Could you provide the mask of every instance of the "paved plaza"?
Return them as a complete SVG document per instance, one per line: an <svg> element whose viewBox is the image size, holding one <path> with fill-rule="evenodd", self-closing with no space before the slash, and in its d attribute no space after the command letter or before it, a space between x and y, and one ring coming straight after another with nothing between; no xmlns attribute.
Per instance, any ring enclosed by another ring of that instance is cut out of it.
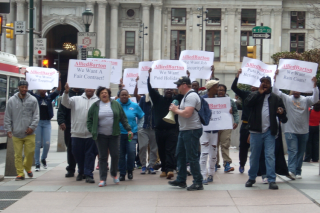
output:
<svg viewBox="0 0 320 213"><path fill-rule="evenodd" d="M257 177L257 183L251 189L244 186L248 178L247 172L249 168L248 165L244 174L238 173L238 149L230 148L230 154L233 160L234 172L224 173L222 168L218 170L213 183L205 186L203 191L190 192L180 188L172 187L167 184L168 180L159 177L160 171L155 175L148 174L140 176L140 170L135 170L133 180L127 180L116 186L109 177L106 187L98 188L99 176L98 171L94 171L95 184L89 184L84 181L79 182L72 178L65 178L66 152L57 152L57 126L56 121L52 121L52 144L47 160L48 170L41 169L40 172L34 172L34 178L23 181L14 181L13 177L6 177L4 181L0 182L0 202L13 202L10 206L3 211L7 213L25 212L38 213L90 212L145 213L199 212L204 213L208 212L239 213L288 212L292 213L311 212L320 212L320 176L318 175L319 167L317 163L303 163L303 179L291 181L285 177L277 177L277 182L280 190L273 191L268 189L268 185L263 184L261 177ZM26 192L27 195L19 199L1 199L1 195L8 191ZM0 175L4 172L4 163L3 160L0 164ZM5 154L5 150L0 150L1 160ZM188 177L188 185L192 183L192 178Z"/></svg>

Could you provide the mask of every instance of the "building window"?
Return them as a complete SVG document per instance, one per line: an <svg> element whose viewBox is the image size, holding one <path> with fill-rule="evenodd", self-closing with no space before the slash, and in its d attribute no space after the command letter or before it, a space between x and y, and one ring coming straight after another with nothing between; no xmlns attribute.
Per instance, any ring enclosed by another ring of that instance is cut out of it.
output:
<svg viewBox="0 0 320 213"><path fill-rule="evenodd" d="M214 61L220 61L220 57L221 43L221 31L206 31L206 51L214 52Z"/></svg>
<svg viewBox="0 0 320 213"><path fill-rule="evenodd" d="M294 29L304 29L305 27L305 12L297 12L293 11L292 13L291 11L291 28Z"/></svg>
<svg viewBox="0 0 320 213"><path fill-rule="evenodd" d="M221 9L208 9L207 8L208 12L206 16L208 18L207 25L221 25Z"/></svg>
<svg viewBox="0 0 320 213"><path fill-rule="evenodd" d="M256 9L242 9L241 12L241 25L247 26L245 25L251 26L255 26L256 24Z"/></svg>
<svg viewBox="0 0 320 213"><path fill-rule="evenodd" d="M252 32L250 31L241 31L241 39L240 44L241 42L240 53L240 60L242 63L243 57L244 57L248 56L247 55L247 46L254 46L255 44L255 39L253 39L252 34Z"/></svg>
<svg viewBox="0 0 320 213"><path fill-rule="evenodd" d="M291 33L290 36L290 51L292 52L296 52L301 53L305 51L305 34L303 34Z"/></svg>
<svg viewBox="0 0 320 213"><path fill-rule="evenodd" d="M125 54L134 54L135 52L135 32L133 31L126 31L125 34Z"/></svg>
<svg viewBox="0 0 320 213"><path fill-rule="evenodd" d="M171 13L171 21L172 19L171 24L174 25L186 25L186 9L184 8L176 9L178 8L172 8Z"/></svg>
<svg viewBox="0 0 320 213"><path fill-rule="evenodd" d="M135 13L133 9L129 9L127 12L127 16L129 17L133 17L135 14Z"/></svg>
<svg viewBox="0 0 320 213"><path fill-rule="evenodd" d="M171 31L171 44L170 59L173 60L179 60L180 55L181 51L186 50L186 31Z"/></svg>

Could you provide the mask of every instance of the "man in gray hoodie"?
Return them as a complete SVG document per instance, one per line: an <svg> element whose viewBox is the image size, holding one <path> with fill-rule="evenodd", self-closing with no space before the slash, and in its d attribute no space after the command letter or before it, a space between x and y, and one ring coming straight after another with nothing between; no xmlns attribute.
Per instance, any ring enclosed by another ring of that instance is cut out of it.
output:
<svg viewBox="0 0 320 213"><path fill-rule="evenodd" d="M15 165L17 173L16 181L23 180L25 179L24 174L24 170L26 170L28 176L31 178L34 176L31 170L33 159L35 147L35 136L34 132L38 124L39 120L39 108L37 99L28 93L28 82L24 80L21 80L18 85L19 92L15 93L9 100L5 112L4 123L4 127L7 132L7 136L13 140L13 143L15 155ZM22 152L24 150L24 161L22 164Z"/></svg>
<svg viewBox="0 0 320 213"><path fill-rule="evenodd" d="M98 153L97 148L95 142L92 138L91 134L87 128L87 118L88 112L92 104L100 99L94 94L95 89L85 89L85 93L80 96L69 97L69 86L66 82L64 93L62 97L61 102L65 107L71 109L71 128L72 148L72 152L76 161L78 165L78 175L76 179L78 182L85 178L87 183L95 183L93 176L95 158Z"/></svg>

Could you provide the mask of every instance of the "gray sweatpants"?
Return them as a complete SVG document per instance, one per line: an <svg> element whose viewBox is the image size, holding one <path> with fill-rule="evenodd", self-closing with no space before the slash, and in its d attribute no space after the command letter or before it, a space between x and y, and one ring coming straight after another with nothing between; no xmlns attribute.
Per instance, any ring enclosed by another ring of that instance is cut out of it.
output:
<svg viewBox="0 0 320 213"><path fill-rule="evenodd" d="M150 147L149 166L149 167L153 167L157 159L157 145L155 137L155 130L148 128L150 129L145 129L143 128L138 131L139 152L139 156L142 167L146 166L146 158L147 154L146 153L148 149L148 143Z"/></svg>
<svg viewBox="0 0 320 213"><path fill-rule="evenodd" d="M102 181L106 181L107 177L107 170L108 154L108 150L109 150L111 158L111 165L110 172L112 176L117 176L118 167L119 159L119 152L120 136L113 136L111 135L107 136L99 133L96 141L96 145L98 149L99 155L99 167L100 180Z"/></svg>

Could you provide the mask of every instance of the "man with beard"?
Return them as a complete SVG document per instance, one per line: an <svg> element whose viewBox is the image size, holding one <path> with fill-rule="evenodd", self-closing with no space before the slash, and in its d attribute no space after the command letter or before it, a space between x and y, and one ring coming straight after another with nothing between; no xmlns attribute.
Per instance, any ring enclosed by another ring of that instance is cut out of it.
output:
<svg viewBox="0 0 320 213"><path fill-rule="evenodd" d="M174 96L174 89L164 89L164 96L160 95L159 92L152 88L150 81L150 74L152 70L151 68L149 71L149 76L147 81L148 85L149 94L151 99L153 103L154 119L156 140L158 147L158 152L160 157L161 163L161 172L160 177L167 177L167 179L171 179L174 175L173 171L175 170L177 165L176 161L175 154L179 131L178 117L179 116L175 115L175 124L171 124L164 121L163 118L168 114L170 105L174 99L180 103L183 97L182 95Z"/></svg>
<svg viewBox="0 0 320 213"><path fill-rule="evenodd" d="M296 91L291 91L293 95L287 95L283 93L277 88L274 85L273 92L281 97L287 109L288 113L288 122L283 125L286 141L288 148L288 160L289 178L294 180L295 179L301 179L302 166L304 153L306 148L306 144L308 140L309 126L308 127L309 119L309 110L308 110L311 106L319 101L319 90L316 84L317 82L316 76L312 78L313 88L313 95L308 97L301 96L301 93ZM277 75L280 71L276 70L275 81Z"/></svg>
<svg viewBox="0 0 320 213"><path fill-rule="evenodd" d="M256 87L251 86L251 91L248 91L239 89L237 85L239 76L241 74L242 70L243 69L239 69L236 77L231 87L232 90L241 98L243 103L242 106L242 117L241 115L242 124L240 130L240 135L239 156L239 165L240 163L239 172L242 173L246 170L244 168L247 161L248 156L248 152L250 145L247 141L248 138L250 133L248 129L247 129L249 113L250 113L250 109L244 104L245 99L250 95L250 93L258 90L258 88Z"/></svg>
<svg viewBox="0 0 320 213"><path fill-rule="evenodd" d="M265 153L266 171L270 189L275 190L279 188L275 182L276 178L275 169L275 136L277 135L278 129L277 116L282 123L286 123L287 120L285 108L281 98L275 94L271 92L271 78L269 76L260 78L261 83L258 91L252 92L245 101L244 105L250 108L250 112L247 127L250 132L250 144L251 148L250 162L249 179L244 186L251 187L255 182L259 168L259 161L262 149L264 146Z"/></svg>

